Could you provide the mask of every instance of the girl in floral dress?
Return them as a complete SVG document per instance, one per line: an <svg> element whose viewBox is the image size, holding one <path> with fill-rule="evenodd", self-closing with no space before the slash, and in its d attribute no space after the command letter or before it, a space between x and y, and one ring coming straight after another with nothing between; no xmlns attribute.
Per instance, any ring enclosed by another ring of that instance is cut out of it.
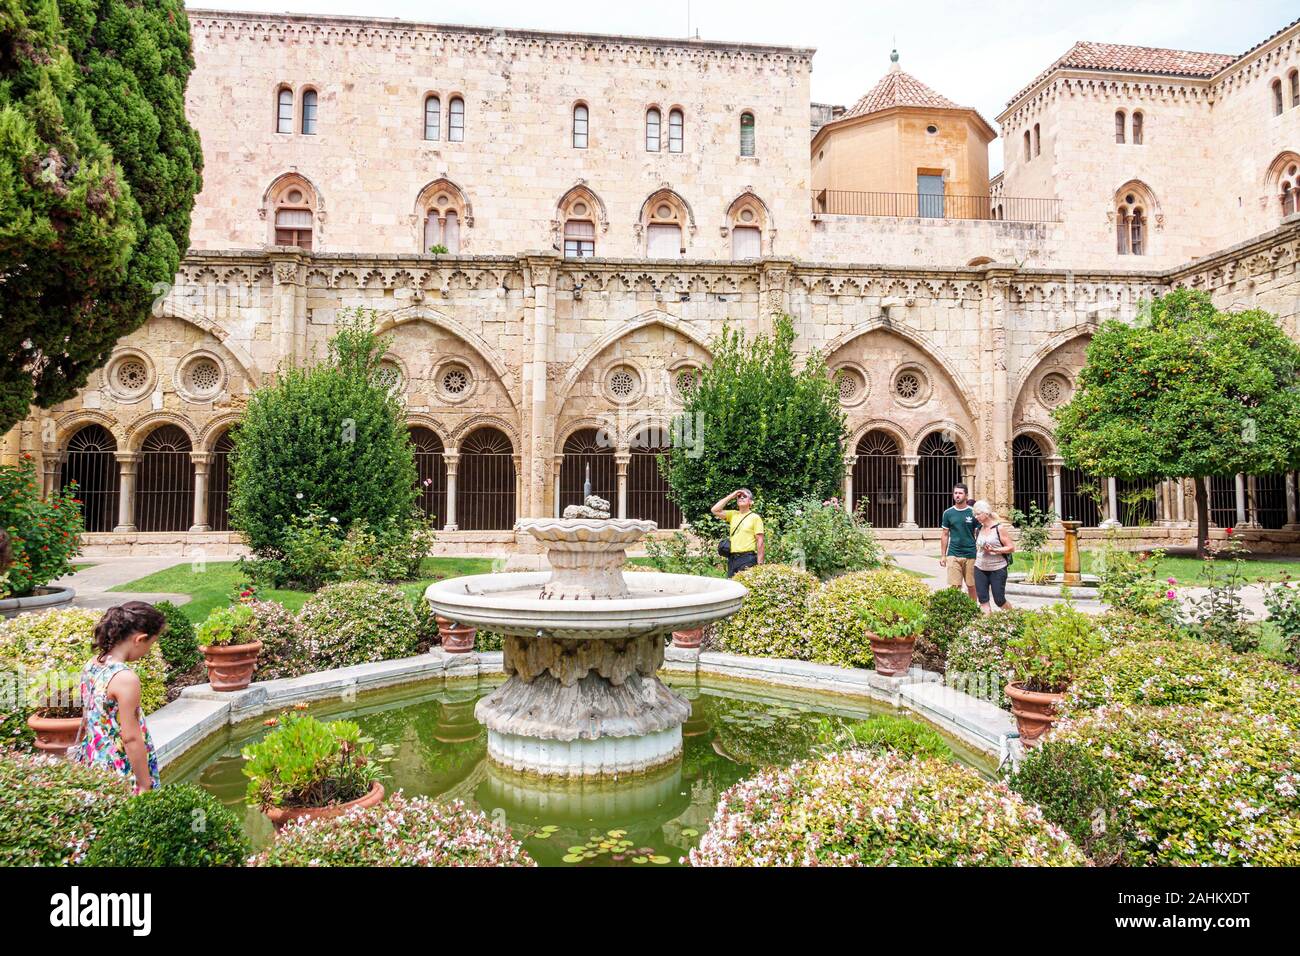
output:
<svg viewBox="0 0 1300 956"><path fill-rule="evenodd" d="M140 679L128 664L146 656L167 625L164 615L150 604L134 601L107 609L93 631L97 654L83 668L80 687L83 710L82 741L73 748L78 761L112 770L134 781L136 793L158 787L159 773L153 745L142 712Z"/></svg>

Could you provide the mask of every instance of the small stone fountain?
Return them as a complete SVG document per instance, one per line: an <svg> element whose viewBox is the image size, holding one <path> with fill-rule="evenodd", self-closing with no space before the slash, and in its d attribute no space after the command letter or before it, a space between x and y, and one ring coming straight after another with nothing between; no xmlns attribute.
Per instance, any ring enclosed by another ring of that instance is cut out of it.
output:
<svg viewBox="0 0 1300 956"><path fill-rule="evenodd" d="M652 521L610 518L608 501L588 494L583 506L569 506L561 519L523 519L516 524L547 547L551 572L513 572L466 576L434 583L425 592L435 614L461 624L503 634L505 684L476 705L475 716L489 729L488 752L493 762L517 771L561 777L610 776L645 771L676 759L682 748L682 725L691 712L689 702L665 686L656 676L664 658L664 635L722 619L738 610L746 588L728 579L648 572L623 577L626 548L657 528Z"/></svg>

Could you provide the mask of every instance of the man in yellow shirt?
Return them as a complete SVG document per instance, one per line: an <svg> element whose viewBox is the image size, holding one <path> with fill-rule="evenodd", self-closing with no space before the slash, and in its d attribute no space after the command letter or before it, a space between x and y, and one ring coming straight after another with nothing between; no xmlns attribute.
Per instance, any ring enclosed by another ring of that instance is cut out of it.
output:
<svg viewBox="0 0 1300 956"><path fill-rule="evenodd" d="M764 562L764 527L762 517L752 510L754 497L750 490L742 488L735 491L712 506L711 513L728 524L730 545L727 576L732 577L742 570ZM734 498L737 509L731 510L725 508Z"/></svg>

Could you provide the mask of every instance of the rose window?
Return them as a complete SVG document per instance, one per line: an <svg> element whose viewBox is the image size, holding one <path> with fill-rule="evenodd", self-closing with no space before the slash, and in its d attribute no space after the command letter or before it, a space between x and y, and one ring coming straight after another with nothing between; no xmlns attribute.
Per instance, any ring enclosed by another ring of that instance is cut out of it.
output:
<svg viewBox="0 0 1300 956"><path fill-rule="evenodd" d="M129 359L120 363L116 370L116 382L122 390L129 393L139 392L146 387L148 380L148 371L143 362L133 359Z"/></svg>

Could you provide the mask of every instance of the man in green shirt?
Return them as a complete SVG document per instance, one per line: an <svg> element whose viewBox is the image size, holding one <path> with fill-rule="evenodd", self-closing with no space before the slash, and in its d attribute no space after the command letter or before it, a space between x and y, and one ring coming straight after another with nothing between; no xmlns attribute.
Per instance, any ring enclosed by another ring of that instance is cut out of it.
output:
<svg viewBox="0 0 1300 956"><path fill-rule="evenodd" d="M947 569L947 583L949 587L960 588L964 584L971 597L976 598L974 567L976 555L976 523L973 511L969 503L967 486L963 483L956 483L952 489L953 506L944 511L941 521L942 534L940 564Z"/></svg>

